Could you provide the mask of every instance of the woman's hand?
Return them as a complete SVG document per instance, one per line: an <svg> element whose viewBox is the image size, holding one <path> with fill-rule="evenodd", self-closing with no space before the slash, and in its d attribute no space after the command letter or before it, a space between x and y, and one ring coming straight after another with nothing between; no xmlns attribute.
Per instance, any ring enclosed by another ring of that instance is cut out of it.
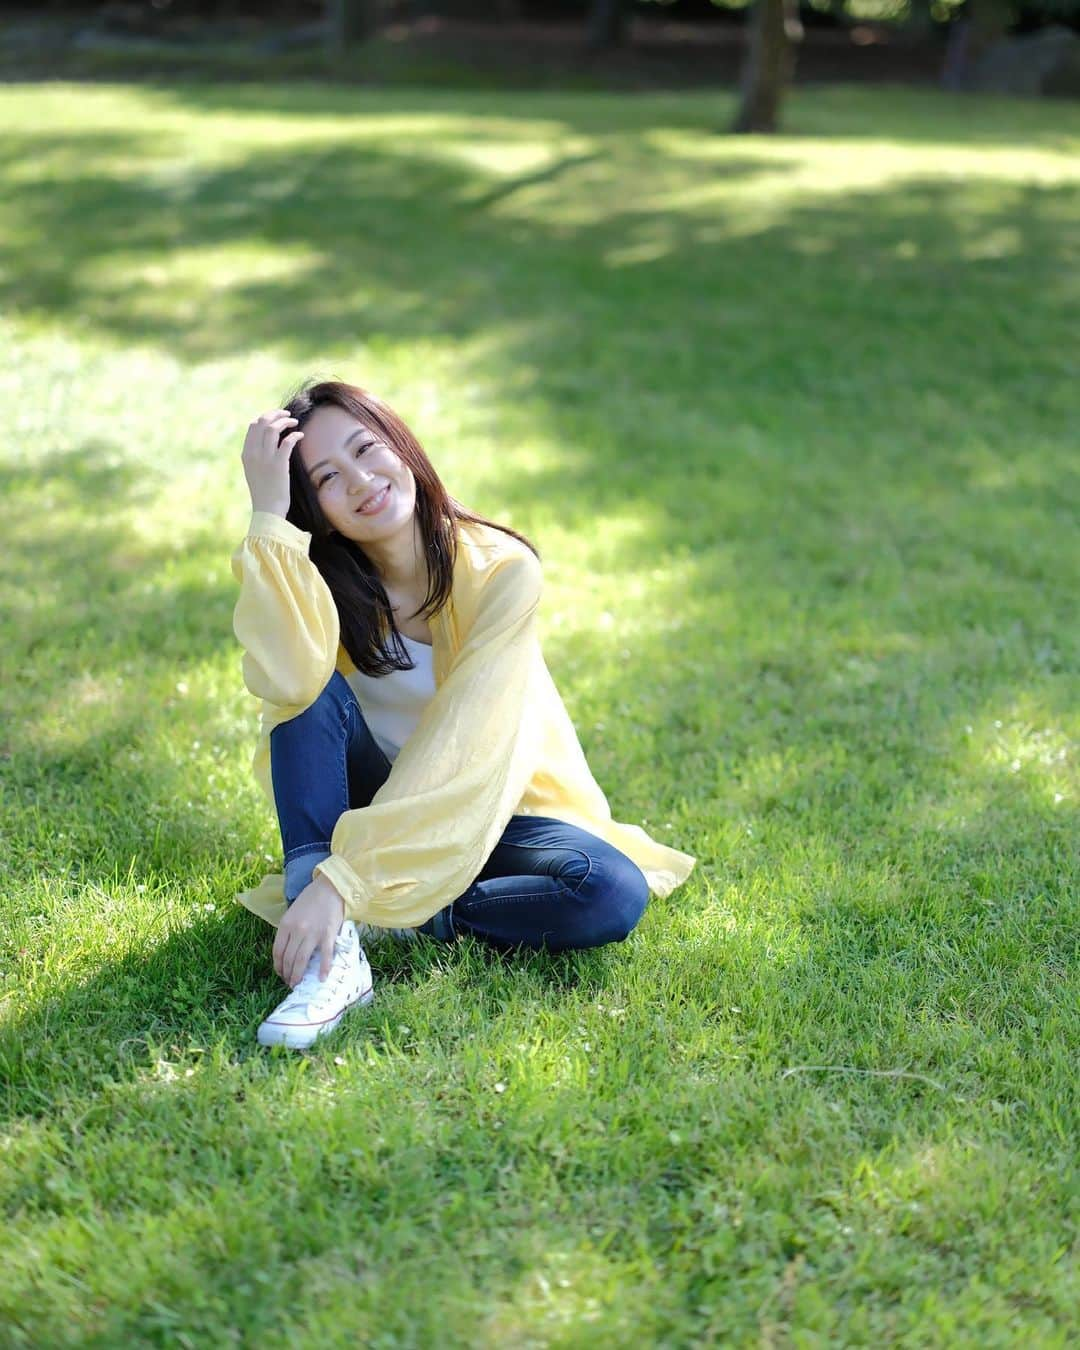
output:
<svg viewBox="0 0 1080 1350"><path fill-rule="evenodd" d="M273 948L274 968L291 989L299 982L314 951L318 949L321 953L320 978L325 979L329 972L335 941L344 917L344 906L341 896L325 877L318 875L295 899L280 922Z"/></svg>
<svg viewBox="0 0 1080 1350"><path fill-rule="evenodd" d="M292 450L304 434L301 430L282 435L288 426L296 424L298 420L283 409L276 409L261 415L249 424L242 452L242 461L254 509L286 516L290 504L289 463Z"/></svg>

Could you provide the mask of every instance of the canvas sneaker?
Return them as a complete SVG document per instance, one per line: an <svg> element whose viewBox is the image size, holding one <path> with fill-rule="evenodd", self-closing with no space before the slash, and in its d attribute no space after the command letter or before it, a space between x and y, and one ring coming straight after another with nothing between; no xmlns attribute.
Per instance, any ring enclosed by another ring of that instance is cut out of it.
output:
<svg viewBox="0 0 1080 1350"><path fill-rule="evenodd" d="M295 1049L307 1048L319 1037L335 1029L348 1009L354 1005L371 1003L373 996L373 979L371 969L354 922L345 919L335 940L332 962L326 980L320 980L321 952L315 950L301 979L288 995L260 1025L257 1034L258 1044L265 1046L283 1045Z"/></svg>

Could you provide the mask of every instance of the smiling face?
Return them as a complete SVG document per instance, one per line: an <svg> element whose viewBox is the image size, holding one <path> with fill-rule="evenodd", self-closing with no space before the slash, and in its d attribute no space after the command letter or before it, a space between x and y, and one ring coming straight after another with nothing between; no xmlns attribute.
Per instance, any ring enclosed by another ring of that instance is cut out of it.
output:
<svg viewBox="0 0 1080 1350"><path fill-rule="evenodd" d="M416 480L411 470L376 429L372 429L338 406L326 405L318 407L303 427L304 433L296 448L327 521L344 536L360 544L383 541L407 527L411 531L416 498Z"/></svg>

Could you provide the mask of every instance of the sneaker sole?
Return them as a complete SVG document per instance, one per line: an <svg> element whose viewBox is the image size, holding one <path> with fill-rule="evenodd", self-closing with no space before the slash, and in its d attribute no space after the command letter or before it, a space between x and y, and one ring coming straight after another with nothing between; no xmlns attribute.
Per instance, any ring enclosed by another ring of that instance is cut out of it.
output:
<svg viewBox="0 0 1080 1350"><path fill-rule="evenodd" d="M303 1026L265 1021L259 1027L257 1033L257 1043L263 1047L283 1046L294 1049L307 1049L314 1041L336 1029L345 1015L353 1006L371 1004L374 994L372 985L364 993L348 1004L335 1016L322 1023Z"/></svg>

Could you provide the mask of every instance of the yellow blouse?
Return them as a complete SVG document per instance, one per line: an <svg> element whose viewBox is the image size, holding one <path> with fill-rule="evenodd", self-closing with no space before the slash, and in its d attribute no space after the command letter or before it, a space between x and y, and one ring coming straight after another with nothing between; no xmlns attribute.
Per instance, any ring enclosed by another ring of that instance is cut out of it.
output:
<svg viewBox="0 0 1080 1350"><path fill-rule="evenodd" d="M589 769L577 735L543 658L537 632L537 611L544 583L540 560L519 540L489 526L461 521L449 603L430 622L435 692L370 805L342 813L331 836L331 856L316 866L342 895L346 917L384 927L417 927L465 891L475 880L514 813L550 816L584 828L620 850L642 869L653 895L665 896L688 877L697 859L652 839L641 827L614 821L607 801ZM246 536L230 559L240 589L233 618L246 688L261 701L259 736L252 763L257 782L273 806L269 732L313 704L336 668L346 675L357 669L340 642L338 614L330 590L309 556L310 535L278 515L254 510ZM236 899L276 926L285 910L283 874L274 872Z"/></svg>

